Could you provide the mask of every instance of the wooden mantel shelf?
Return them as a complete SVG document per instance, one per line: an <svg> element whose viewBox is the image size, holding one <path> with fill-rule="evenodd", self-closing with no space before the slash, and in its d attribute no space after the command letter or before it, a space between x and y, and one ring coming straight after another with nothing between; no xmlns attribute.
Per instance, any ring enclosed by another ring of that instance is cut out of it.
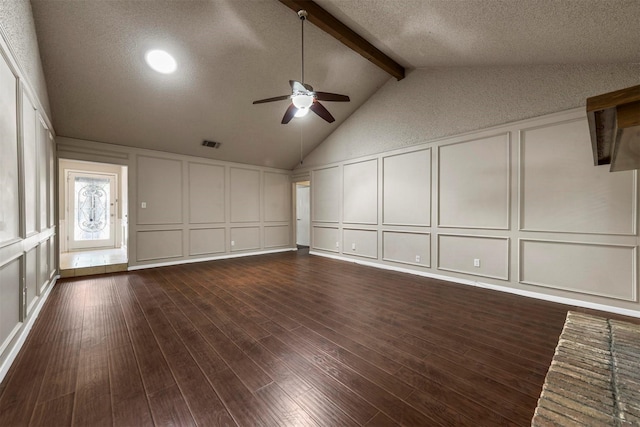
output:
<svg viewBox="0 0 640 427"><path fill-rule="evenodd" d="M602 165L611 164L610 171L618 171L636 169L640 169L640 85L588 98L587 103L587 112L595 165Z"/></svg>

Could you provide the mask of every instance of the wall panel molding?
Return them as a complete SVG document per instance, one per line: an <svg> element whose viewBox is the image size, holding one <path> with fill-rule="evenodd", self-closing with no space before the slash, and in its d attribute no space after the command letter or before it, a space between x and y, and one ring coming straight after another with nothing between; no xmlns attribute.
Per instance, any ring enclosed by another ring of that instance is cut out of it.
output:
<svg viewBox="0 0 640 427"><path fill-rule="evenodd" d="M454 234L437 234L437 269L446 271L507 281L509 281L510 238L506 237ZM480 267L474 267L473 259L480 259ZM449 240L448 244L443 244L443 240Z"/></svg>
<svg viewBox="0 0 640 427"><path fill-rule="evenodd" d="M382 236L383 260L422 267L431 268L431 233L427 232L402 231L396 230L382 230ZM416 255L420 257L419 262L416 258Z"/></svg>
<svg viewBox="0 0 640 427"><path fill-rule="evenodd" d="M338 227L326 226L312 225L312 233L311 248L318 249L336 253L340 252L341 240Z"/></svg>
<svg viewBox="0 0 640 427"><path fill-rule="evenodd" d="M13 54L4 27L0 24L0 382L4 378L27 336L56 278L57 268L51 261L57 243L55 205L55 150L51 122L37 94L27 80L25 72ZM25 27L26 32L33 30Z"/></svg>
<svg viewBox="0 0 640 427"><path fill-rule="evenodd" d="M188 208L190 224L200 224L225 223L226 200L225 193L226 183L224 166L212 165L204 163L194 162L188 162L188 194L189 203Z"/></svg>
<svg viewBox="0 0 640 427"><path fill-rule="evenodd" d="M270 172L266 171L263 175L263 183L264 205L263 209L265 222L287 222L291 220L291 197L292 193L291 180L289 174Z"/></svg>
<svg viewBox="0 0 640 427"><path fill-rule="evenodd" d="M211 228L193 228L189 230L189 256L193 256L208 255L226 252L226 228L222 227L213 227Z"/></svg>
<svg viewBox="0 0 640 427"><path fill-rule="evenodd" d="M230 238L232 242L231 248L231 252L254 250L261 249L260 227L256 226L241 226L239 227L231 227L230 232Z"/></svg>
<svg viewBox="0 0 640 427"><path fill-rule="evenodd" d="M508 230L510 226L511 194L511 132L505 132L479 138L439 145L437 153L438 170L437 191L438 226L442 228L458 228Z"/></svg>
<svg viewBox="0 0 640 427"><path fill-rule="evenodd" d="M341 184L341 167L335 166L325 168L321 168L312 170L311 186L311 222L338 223L340 220L340 215L342 202L341 197L342 193Z"/></svg>
<svg viewBox="0 0 640 427"><path fill-rule="evenodd" d="M259 222L261 218L261 172L257 169L229 167L230 203L230 223L244 223Z"/></svg>
<svg viewBox="0 0 640 427"><path fill-rule="evenodd" d="M13 72L12 68L6 61L0 49L0 153L0 183L2 187L0 194L0 212L1 216L0 229L0 248L19 240L21 235L20 218L21 209L20 202L20 178L19 174L20 154L20 147L18 125L19 104L17 95L18 91L18 76Z"/></svg>
<svg viewBox="0 0 640 427"><path fill-rule="evenodd" d="M518 249L518 281L523 284L604 297L634 302L638 302L638 290L637 245L612 244L556 240L520 238ZM608 288L609 292L598 290ZM604 288L601 284L608 284Z"/></svg>
<svg viewBox="0 0 640 427"><path fill-rule="evenodd" d="M376 225L378 221L378 159L372 159L357 162L347 163L343 166L342 204L343 208L342 223L349 224Z"/></svg>
<svg viewBox="0 0 640 427"><path fill-rule="evenodd" d="M286 247L291 245L291 231L289 225L266 225L264 228L264 245L265 249L270 248L279 248Z"/></svg>
<svg viewBox="0 0 640 427"><path fill-rule="evenodd" d="M518 185L519 189L518 206L518 229L522 231L614 235L637 235L638 177L637 171L609 172L609 166L593 166L590 138L586 116L567 120L562 120L524 128L519 131ZM560 174L564 179L555 179Z"/></svg>
<svg viewBox="0 0 640 427"><path fill-rule="evenodd" d="M184 257L183 246L183 229L138 230L136 234L137 245L136 258L137 261L149 261L173 258Z"/></svg>
<svg viewBox="0 0 640 427"><path fill-rule="evenodd" d="M137 155L136 159L135 178L137 201L130 203L130 207L135 207L137 221L137 225L178 224L183 224L183 161L166 157L143 155ZM141 207L144 202L146 207Z"/></svg>
<svg viewBox="0 0 640 427"><path fill-rule="evenodd" d="M342 253L346 255L377 259L378 257L378 229L343 228L343 229L343 248Z"/></svg>
<svg viewBox="0 0 640 427"><path fill-rule="evenodd" d="M431 226L431 202L432 196L431 192L432 182L431 176L432 148L427 148L414 151L386 156L382 157L382 173L383 225L416 226Z"/></svg>

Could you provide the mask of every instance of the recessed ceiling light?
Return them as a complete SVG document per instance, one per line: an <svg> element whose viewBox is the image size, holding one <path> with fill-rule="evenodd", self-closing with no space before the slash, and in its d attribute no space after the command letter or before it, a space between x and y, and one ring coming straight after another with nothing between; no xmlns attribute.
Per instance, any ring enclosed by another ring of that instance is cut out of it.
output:
<svg viewBox="0 0 640 427"><path fill-rule="evenodd" d="M174 58L168 53L162 50L149 50L145 55L145 59L148 65L153 69L158 72L165 74L169 74L174 72L177 68L177 64Z"/></svg>

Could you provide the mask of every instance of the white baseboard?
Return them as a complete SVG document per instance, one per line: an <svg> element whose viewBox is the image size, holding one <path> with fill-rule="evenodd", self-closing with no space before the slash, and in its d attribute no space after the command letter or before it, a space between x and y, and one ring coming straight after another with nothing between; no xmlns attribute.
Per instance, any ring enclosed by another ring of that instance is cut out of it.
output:
<svg viewBox="0 0 640 427"><path fill-rule="evenodd" d="M184 259L173 261L158 263L140 265L130 266L128 267L128 271L138 270L151 268L169 266L193 263L217 260L236 258L250 256L293 251L297 251L297 248L285 248L283 249L279 249L250 252L246 252L234 254L226 254L218 256L192 259Z"/></svg>
<svg viewBox="0 0 640 427"><path fill-rule="evenodd" d="M430 273L416 270L361 260L315 251L310 251L309 254L358 264L372 267L416 275L455 283L473 286L517 295L552 302L614 313L626 316L640 318L640 311L626 309L597 303L593 303L576 299L561 297L535 292L475 281Z"/></svg>
<svg viewBox="0 0 640 427"><path fill-rule="evenodd" d="M56 275L43 294L38 298L37 303L30 315L26 323L25 323L14 344L10 349L6 357L0 366L0 382L2 382L22 347L34 324L51 291L56 284L60 276Z"/></svg>

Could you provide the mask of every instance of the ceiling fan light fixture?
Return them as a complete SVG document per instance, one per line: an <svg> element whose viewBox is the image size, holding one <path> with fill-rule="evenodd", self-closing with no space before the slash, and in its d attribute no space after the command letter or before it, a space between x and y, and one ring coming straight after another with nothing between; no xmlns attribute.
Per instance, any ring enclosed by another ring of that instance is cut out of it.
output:
<svg viewBox="0 0 640 427"><path fill-rule="evenodd" d="M146 52L145 56L145 60L150 67L154 70L160 73L165 74L170 74L174 72L177 68L177 64L174 58L170 54L165 51L161 50L151 50Z"/></svg>
<svg viewBox="0 0 640 427"><path fill-rule="evenodd" d="M307 115L309 111L309 108L298 108L294 116L298 118L303 117Z"/></svg>
<svg viewBox="0 0 640 427"><path fill-rule="evenodd" d="M297 94L292 97L292 101L295 107L299 109L308 109L313 103L314 98L313 95L307 94Z"/></svg>

